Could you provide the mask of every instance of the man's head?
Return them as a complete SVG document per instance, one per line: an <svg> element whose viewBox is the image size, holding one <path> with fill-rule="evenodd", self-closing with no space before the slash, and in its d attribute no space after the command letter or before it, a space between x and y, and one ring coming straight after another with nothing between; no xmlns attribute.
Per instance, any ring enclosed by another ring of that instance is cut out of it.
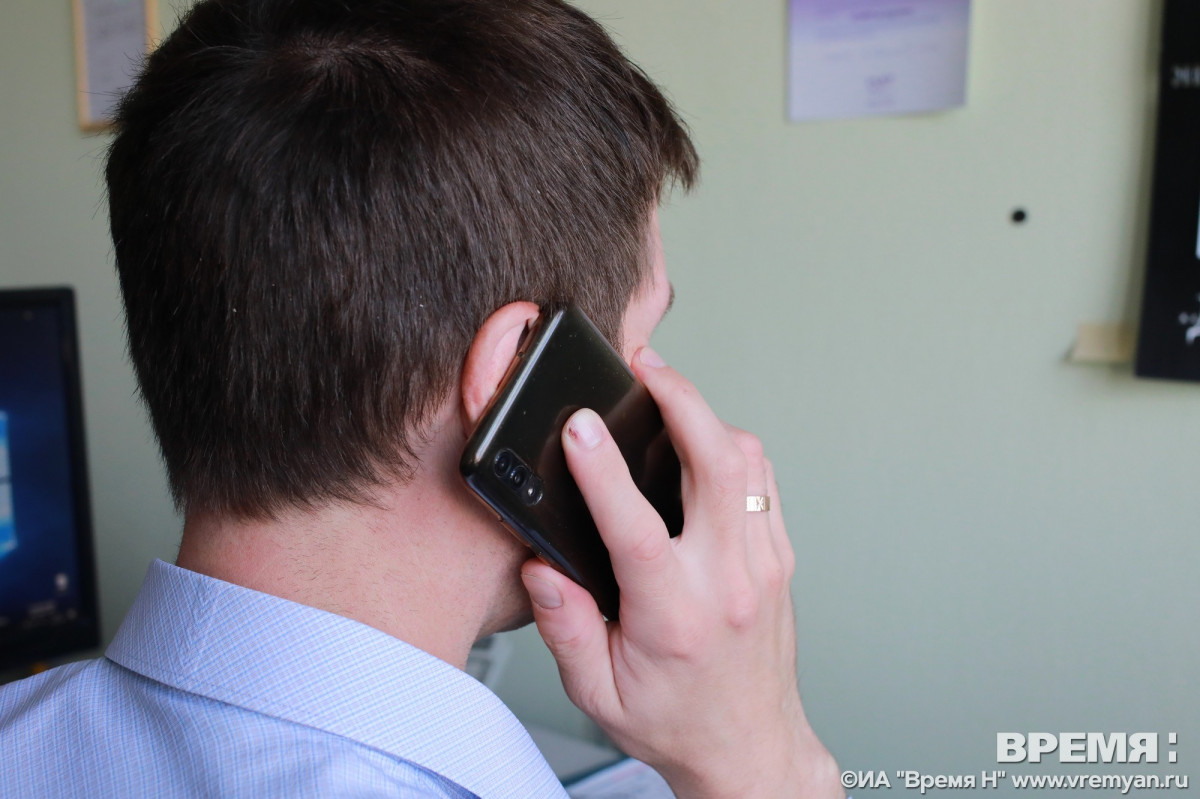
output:
<svg viewBox="0 0 1200 799"><path fill-rule="evenodd" d="M492 311L514 301L579 304L615 343L629 299L650 277L647 223L663 187L673 179L689 187L698 169L693 147L664 97L591 19L559 0L203 0L149 60L145 72L120 107L107 169L112 228L135 370L167 464L173 494L182 509L254 517L331 500L357 500L374 484L408 475L431 416L453 388L472 339Z"/></svg>

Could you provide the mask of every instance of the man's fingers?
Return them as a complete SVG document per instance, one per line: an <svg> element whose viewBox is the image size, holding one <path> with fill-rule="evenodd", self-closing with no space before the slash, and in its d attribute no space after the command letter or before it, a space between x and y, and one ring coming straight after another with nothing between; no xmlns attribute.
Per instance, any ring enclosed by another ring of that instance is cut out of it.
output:
<svg viewBox="0 0 1200 799"><path fill-rule="evenodd" d="M783 570L773 533L776 515L765 511L751 511L747 503L746 534L747 561L752 577L758 582L779 583ZM751 433L726 423L726 431L745 456L747 461L747 497L766 497L772 511L778 500L768 478L767 465L761 441Z"/></svg>
<svg viewBox="0 0 1200 799"><path fill-rule="evenodd" d="M607 628L593 598L585 589L540 560L531 560L523 565L521 572L522 580L531 598L535 621L540 634L557 662L564 687L572 701L589 715L610 713L615 691Z"/></svg>
<svg viewBox="0 0 1200 799"><path fill-rule="evenodd" d="M691 383L673 369L665 365L657 355L646 347L634 360L635 372L657 403L670 437L684 467L685 480L691 483L695 499L690 510L699 511L710 524L699 525L701 529L728 530L739 529L741 515L745 513L748 465L746 455L729 434L725 427Z"/></svg>
<svg viewBox="0 0 1200 799"><path fill-rule="evenodd" d="M779 495L780 491L776 481L773 466L769 460L764 460L768 487L771 497L770 517L772 538L778 558L783 568L785 580L790 580L795 570L795 559L794 550L785 528L782 512L782 502Z"/></svg>
<svg viewBox="0 0 1200 799"><path fill-rule="evenodd" d="M746 462L746 496L769 496L770 489L768 483L766 468L766 462L761 441L754 434L723 422L727 434L742 453Z"/></svg>
<svg viewBox="0 0 1200 799"><path fill-rule="evenodd" d="M567 421L562 438L568 466L586 502L609 553L620 590L622 610L629 601L639 606L652 605L673 586L674 553L668 531L659 515L634 484L623 457L600 417L591 409L580 409Z"/></svg>

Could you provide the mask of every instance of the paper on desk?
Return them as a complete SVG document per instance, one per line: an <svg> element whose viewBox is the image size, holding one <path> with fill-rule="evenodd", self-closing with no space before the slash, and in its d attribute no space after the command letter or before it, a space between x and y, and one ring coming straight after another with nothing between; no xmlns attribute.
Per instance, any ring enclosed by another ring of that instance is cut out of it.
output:
<svg viewBox="0 0 1200 799"><path fill-rule="evenodd" d="M676 799L666 781L647 764L632 758L627 758L567 787L568 795L573 799Z"/></svg>
<svg viewBox="0 0 1200 799"><path fill-rule="evenodd" d="M790 0L789 113L794 121L925 112L957 107L965 104L971 0Z"/></svg>

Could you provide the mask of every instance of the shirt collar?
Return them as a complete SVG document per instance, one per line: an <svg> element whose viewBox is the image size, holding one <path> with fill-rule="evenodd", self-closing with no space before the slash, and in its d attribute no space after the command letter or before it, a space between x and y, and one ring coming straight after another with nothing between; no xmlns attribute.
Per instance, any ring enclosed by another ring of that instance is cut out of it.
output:
<svg viewBox="0 0 1200 799"><path fill-rule="evenodd" d="M563 796L562 788L520 722L489 689L468 675L421 650L359 622L173 566L156 560L106 656L123 667L179 689L340 735L397 756L443 776L480 796Z"/></svg>

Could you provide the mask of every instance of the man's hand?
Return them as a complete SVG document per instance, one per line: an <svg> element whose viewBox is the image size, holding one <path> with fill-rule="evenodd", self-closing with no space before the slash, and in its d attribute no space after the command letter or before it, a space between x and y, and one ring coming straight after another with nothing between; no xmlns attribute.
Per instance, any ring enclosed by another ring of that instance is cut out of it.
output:
<svg viewBox="0 0 1200 799"><path fill-rule="evenodd" d="M843 797L836 765L807 723L797 690L794 625L789 587L795 559L785 530L773 473L756 437L721 423L690 383L646 349L634 362L635 371L657 402L683 467L684 529L672 540L659 516L634 485L618 448L596 414L586 409L573 414L562 435L567 461L609 550L620 591L620 622L606 624L589 592L540 561L529 561L522 569L538 628L556 659L568 696L625 751L657 768L679 797ZM746 496L769 495L770 512L747 512Z"/></svg>

